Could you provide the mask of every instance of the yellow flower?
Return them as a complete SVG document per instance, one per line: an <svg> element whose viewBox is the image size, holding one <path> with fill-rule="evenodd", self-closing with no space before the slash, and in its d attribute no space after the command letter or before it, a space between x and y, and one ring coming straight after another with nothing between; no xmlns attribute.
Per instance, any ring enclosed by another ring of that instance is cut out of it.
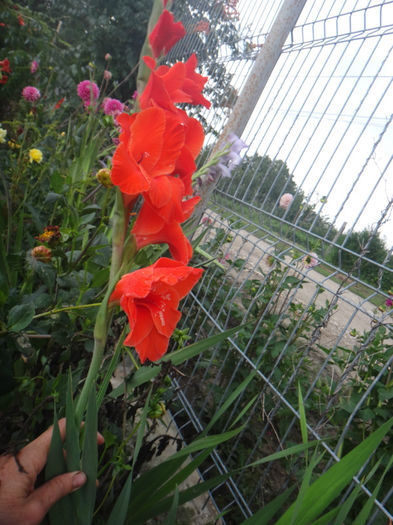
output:
<svg viewBox="0 0 393 525"><path fill-rule="evenodd" d="M7 130L4 129L0 127L0 144L2 144L6 142L6 138L5 138L7 134Z"/></svg>
<svg viewBox="0 0 393 525"><path fill-rule="evenodd" d="M40 163L42 160L43 156L42 152L38 149L31 149L29 152L29 161L30 163L35 162Z"/></svg>

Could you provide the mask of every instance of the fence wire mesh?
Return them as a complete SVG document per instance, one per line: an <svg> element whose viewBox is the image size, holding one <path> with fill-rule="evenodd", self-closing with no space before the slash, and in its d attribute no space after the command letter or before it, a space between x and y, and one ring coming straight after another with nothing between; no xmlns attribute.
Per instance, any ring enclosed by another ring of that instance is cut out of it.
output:
<svg viewBox="0 0 393 525"><path fill-rule="evenodd" d="M321 440L328 454L324 469L391 415L390 406L393 398L391 324L393 279L391 217L393 201L392 153L393 126L392 97L393 1L353 0L307 2L286 43L241 137L247 145L240 165L217 183L194 238L201 240L194 254L205 269L201 282L183 304L183 323L194 341L243 322L247 323L237 335L190 363L177 381L179 405L173 413L174 421L185 440L203 428L228 397L254 371L251 381L217 430L227 431L240 414L246 426L231 445L218 447L200 473L205 480L301 441L297 391L299 383L304 397L310 437ZM209 132L204 155L206 159L223 129L283 3L272 0L207 1L188 0L177 7L189 35L172 51L172 58L186 58L195 51L202 71L210 77L207 89L213 107L200 113ZM299 465L295 460L284 465L275 463L234 474L211 493L223 523L239 523L297 480ZM393 518L392 478L386 475L368 523L386 523ZM364 478L375 458L371 458L354 480L370 498L379 478Z"/></svg>

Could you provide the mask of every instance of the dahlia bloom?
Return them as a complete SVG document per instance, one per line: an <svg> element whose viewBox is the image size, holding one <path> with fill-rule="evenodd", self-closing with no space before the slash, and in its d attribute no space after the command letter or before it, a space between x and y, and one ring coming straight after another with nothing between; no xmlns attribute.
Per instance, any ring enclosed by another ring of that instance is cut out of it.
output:
<svg viewBox="0 0 393 525"><path fill-rule="evenodd" d="M29 162L31 163L35 162L37 163L41 163L43 156L42 152L38 149L37 149L34 148L29 151Z"/></svg>
<svg viewBox="0 0 393 525"><path fill-rule="evenodd" d="M310 253L303 257L302 261L305 266L305 268L311 268L316 266L317 264L318 266L318 255L314 252L310 252Z"/></svg>
<svg viewBox="0 0 393 525"><path fill-rule="evenodd" d="M98 87L96 83L92 82L89 80L84 80L78 84L77 89L77 93L84 103L85 107L89 106L93 100L93 103L98 99L100 92Z"/></svg>
<svg viewBox="0 0 393 525"><path fill-rule="evenodd" d="M38 241L42 243L46 243L50 246L56 246L60 240L61 236L61 233L58 225L50 225L45 227L44 228L44 232L34 238L38 240Z"/></svg>
<svg viewBox="0 0 393 525"><path fill-rule="evenodd" d="M118 115L123 112L124 104L118 100L110 98L106 98L103 103L103 108L104 112L106 115L110 115L114 117Z"/></svg>
<svg viewBox="0 0 393 525"><path fill-rule="evenodd" d="M288 193L286 193L282 195L280 199L279 206L285 210L289 208L289 207L293 201L294 198L292 194Z"/></svg>
<svg viewBox="0 0 393 525"><path fill-rule="evenodd" d="M31 62L30 71L33 74L37 71L38 67L39 66L37 61L35 60L34 60Z"/></svg>
<svg viewBox="0 0 393 525"><path fill-rule="evenodd" d="M149 36L149 40L153 53L154 58L159 57L163 53L164 55L168 53L171 48L181 39L185 36L186 32L182 23L180 22L175 23L173 14L166 9L165 8Z"/></svg>
<svg viewBox="0 0 393 525"><path fill-rule="evenodd" d="M5 73L11 73L10 64L9 59L8 58L4 58L6 59L0 61L0 67L2 72Z"/></svg>
<svg viewBox="0 0 393 525"><path fill-rule="evenodd" d="M36 88L32 86L26 86L22 91L22 95L24 99L28 101L33 103L37 101L40 97L41 95L40 91Z"/></svg>
<svg viewBox="0 0 393 525"><path fill-rule="evenodd" d="M41 246L36 246L31 252L31 256L36 260L45 263L49 263L51 260L52 253L51 249L43 245L39 245Z"/></svg>
<svg viewBox="0 0 393 525"><path fill-rule="evenodd" d="M118 303L127 315L131 331L123 343L128 346L134 346L143 364L147 358L151 361L156 361L164 355L167 349L170 338L181 316L177 308L181 299L187 294L200 278L203 270L189 267L167 258L160 258L157 262L148 267L137 270L123 276L117 284L109 300L109 304Z"/></svg>

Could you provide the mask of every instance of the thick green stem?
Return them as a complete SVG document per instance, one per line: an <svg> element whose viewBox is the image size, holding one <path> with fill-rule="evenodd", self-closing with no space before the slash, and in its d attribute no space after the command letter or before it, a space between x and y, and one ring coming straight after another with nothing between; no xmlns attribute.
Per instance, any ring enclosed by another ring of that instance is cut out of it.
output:
<svg viewBox="0 0 393 525"><path fill-rule="evenodd" d="M120 269L123 257L123 251L127 228L126 219L126 215L124 207L122 194L118 187L116 187L116 197L113 216L112 241L112 256L109 280L109 285L111 284L115 276Z"/></svg>
<svg viewBox="0 0 393 525"><path fill-rule="evenodd" d="M81 420L86 406L90 390L96 379L101 366L104 354L108 331L112 315L108 308L108 302L111 294L121 274L120 269L122 262L124 242L127 228L126 219L122 196L120 191L117 187L116 201L114 207L112 235L112 257L109 281L107 291L98 311L94 331L94 345L93 354L88 373L76 406L76 416L78 421Z"/></svg>

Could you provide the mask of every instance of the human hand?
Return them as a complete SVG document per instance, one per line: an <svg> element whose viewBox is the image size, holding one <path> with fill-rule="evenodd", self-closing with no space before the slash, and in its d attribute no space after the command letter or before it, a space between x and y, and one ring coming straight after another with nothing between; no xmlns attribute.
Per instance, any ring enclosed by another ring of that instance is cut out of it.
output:
<svg viewBox="0 0 393 525"><path fill-rule="evenodd" d="M45 466L52 436L52 426L41 435L18 452L16 456L0 456L0 525L38 525L53 504L63 497L83 486L87 479L85 474L80 471L69 472L55 477L39 487L35 488L36 478ZM59 421L59 428L62 441L65 437L66 423L64 418ZM101 444L105 441L101 434L97 434L97 443Z"/></svg>

